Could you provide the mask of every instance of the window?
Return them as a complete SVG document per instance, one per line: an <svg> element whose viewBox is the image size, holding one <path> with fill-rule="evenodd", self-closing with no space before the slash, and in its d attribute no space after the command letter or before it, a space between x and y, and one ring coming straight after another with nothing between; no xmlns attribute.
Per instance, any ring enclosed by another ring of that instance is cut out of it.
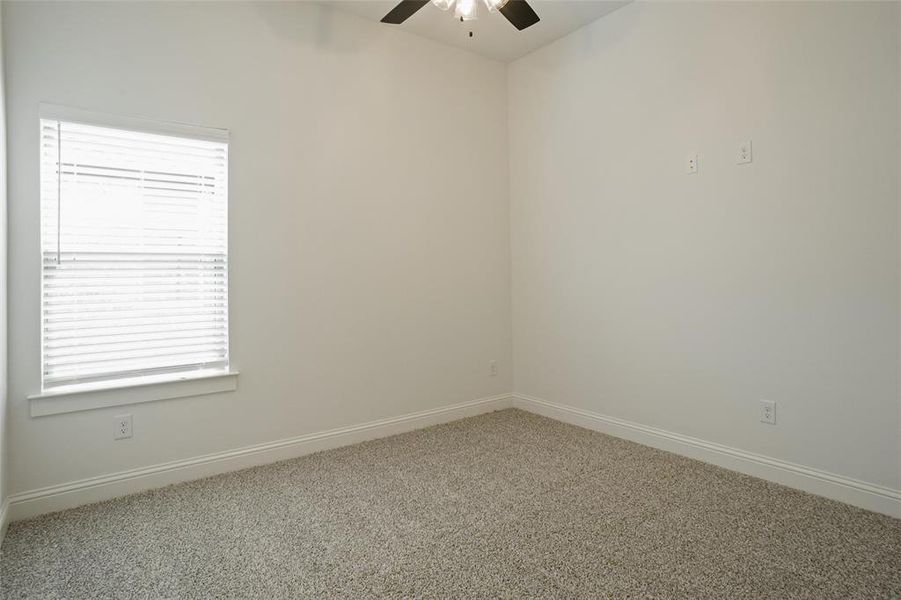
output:
<svg viewBox="0 0 901 600"><path fill-rule="evenodd" d="M41 121L42 389L52 391L79 384L106 384L175 379L224 371L228 369L227 132L161 124L121 127L119 121L49 118L43 107Z"/></svg>

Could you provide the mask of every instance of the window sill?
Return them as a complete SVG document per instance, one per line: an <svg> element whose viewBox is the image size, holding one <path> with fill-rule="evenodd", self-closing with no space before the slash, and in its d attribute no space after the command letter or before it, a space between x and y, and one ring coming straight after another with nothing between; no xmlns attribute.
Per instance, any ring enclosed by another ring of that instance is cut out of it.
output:
<svg viewBox="0 0 901 600"><path fill-rule="evenodd" d="M174 376L168 375L93 384L81 384L63 387L28 396L31 417L36 417L162 400L233 391L237 389L238 371L208 371L194 374Z"/></svg>

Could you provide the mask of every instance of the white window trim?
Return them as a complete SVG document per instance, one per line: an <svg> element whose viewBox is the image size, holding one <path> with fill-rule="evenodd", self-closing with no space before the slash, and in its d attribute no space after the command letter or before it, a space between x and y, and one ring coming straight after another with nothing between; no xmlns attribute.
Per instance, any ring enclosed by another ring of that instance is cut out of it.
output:
<svg viewBox="0 0 901 600"><path fill-rule="evenodd" d="M28 396L31 417L36 417L163 400L233 391L237 389L238 371L225 371L173 374L109 381L98 384L79 384L57 388L50 391Z"/></svg>
<svg viewBox="0 0 901 600"><path fill-rule="evenodd" d="M36 417L170 399L233 391L237 389L238 370L200 370L196 372L171 373L95 383L62 386L43 392L27 396L30 407L30 416ZM39 103L39 119L53 119L84 124L120 128L156 134L183 135L211 141L229 142L229 132L225 129L196 126L183 123L159 121L138 116L119 116L46 103Z"/></svg>

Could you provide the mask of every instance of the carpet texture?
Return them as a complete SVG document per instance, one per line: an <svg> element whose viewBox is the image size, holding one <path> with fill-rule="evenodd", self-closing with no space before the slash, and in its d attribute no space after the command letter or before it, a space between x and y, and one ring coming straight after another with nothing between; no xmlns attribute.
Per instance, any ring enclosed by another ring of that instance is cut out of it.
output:
<svg viewBox="0 0 901 600"><path fill-rule="evenodd" d="M901 598L901 521L861 510L681 457L516 410L506 410L419 431L131 496L11 524L0 554L0 589L4 598L361 598L384 597L452 598L773 598L850 599Z"/></svg>

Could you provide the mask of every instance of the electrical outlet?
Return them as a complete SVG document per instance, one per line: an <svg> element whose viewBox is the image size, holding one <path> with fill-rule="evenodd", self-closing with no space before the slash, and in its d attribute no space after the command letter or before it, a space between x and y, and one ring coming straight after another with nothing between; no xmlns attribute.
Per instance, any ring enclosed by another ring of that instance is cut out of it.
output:
<svg viewBox="0 0 901 600"><path fill-rule="evenodd" d="M695 153L688 156L686 160L686 173L690 174L694 174L698 172L698 155L699 154Z"/></svg>
<svg viewBox="0 0 901 600"><path fill-rule="evenodd" d="M131 414L127 414L125 415L121 415L114 417L114 439L117 440L132 438L133 432L133 419Z"/></svg>
<svg viewBox="0 0 901 600"><path fill-rule="evenodd" d="M493 377L498 375L498 367L497 362L496 360L492 360L490 361L489 362L489 375Z"/></svg>
<svg viewBox="0 0 901 600"><path fill-rule="evenodd" d="M772 425L776 424L776 404L774 401L760 400L760 421Z"/></svg>
<svg viewBox="0 0 901 600"><path fill-rule="evenodd" d="M752 162L752 142L749 140L740 144L736 160L737 164L746 164Z"/></svg>

